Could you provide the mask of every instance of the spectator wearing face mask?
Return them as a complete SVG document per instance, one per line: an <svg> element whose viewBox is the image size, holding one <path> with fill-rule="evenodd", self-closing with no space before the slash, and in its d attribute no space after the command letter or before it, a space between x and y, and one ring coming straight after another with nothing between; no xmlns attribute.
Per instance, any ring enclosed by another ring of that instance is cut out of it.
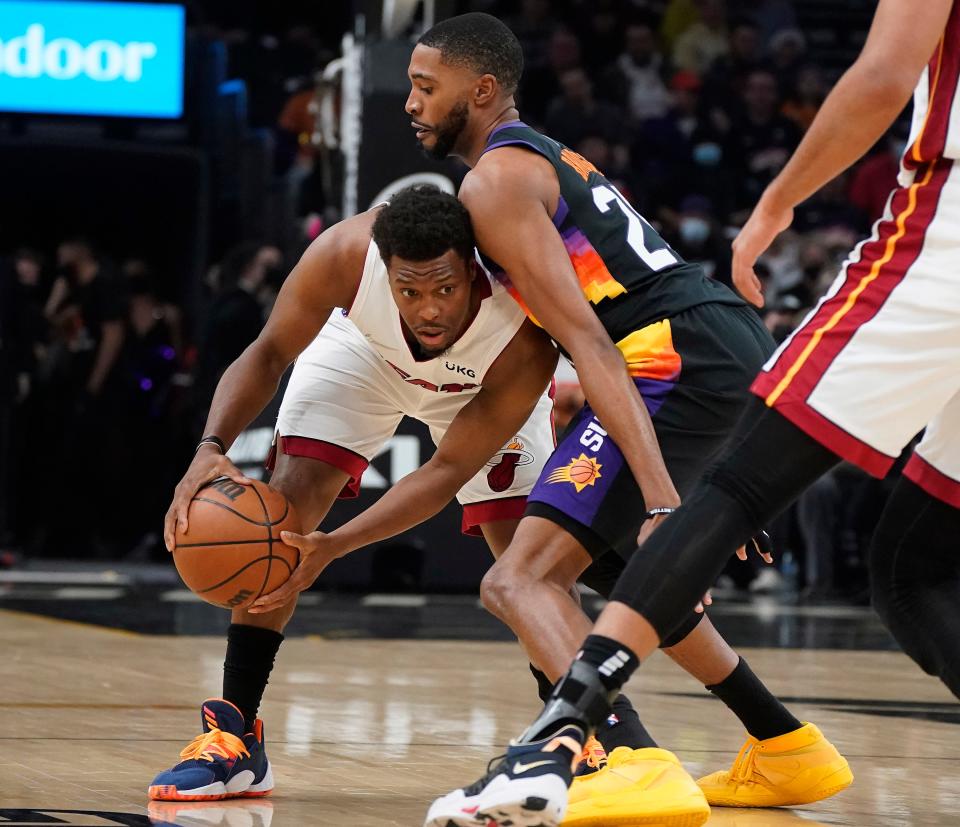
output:
<svg viewBox="0 0 960 827"><path fill-rule="evenodd" d="M639 129L631 153L638 179L643 181L643 191L648 203L645 208L652 212L663 206L677 207L678 203L686 194L695 193L706 195L720 212L726 212L726 201L731 191L722 162L724 136L702 104L700 78L691 72L683 71L674 74L670 82L672 106L663 117L644 122Z"/></svg>
<svg viewBox="0 0 960 827"><path fill-rule="evenodd" d="M729 285L731 281L729 244L723 240L720 228L714 217L712 203L704 195L694 194L684 198L681 202L674 235L671 239L671 244L685 261L701 265L707 276Z"/></svg>

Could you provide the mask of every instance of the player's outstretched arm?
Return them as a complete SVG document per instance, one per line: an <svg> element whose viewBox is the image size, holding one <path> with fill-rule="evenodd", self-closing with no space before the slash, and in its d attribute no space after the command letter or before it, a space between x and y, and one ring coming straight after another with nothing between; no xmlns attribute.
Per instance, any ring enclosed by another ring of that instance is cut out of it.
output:
<svg viewBox="0 0 960 827"><path fill-rule="evenodd" d="M267 323L256 340L226 369L217 386L204 430L204 436L216 436L227 448L274 396L284 371L320 330L334 307L350 305L361 276L373 217L369 212L334 226L311 244L284 283ZM187 513L190 501L198 489L219 476L227 476L244 485L250 482L214 444L201 445L177 487L165 518L164 539L168 551L174 548L176 530L188 531Z"/></svg>
<svg viewBox="0 0 960 827"><path fill-rule="evenodd" d="M777 235L792 223L793 209L865 154L904 109L926 65L935 56L954 0L880 0L866 44L859 57L831 91L796 151L782 172L768 187L733 245L733 280L739 291L755 305L762 306L763 300L753 266Z"/></svg>
<svg viewBox="0 0 960 827"><path fill-rule="evenodd" d="M301 550L301 563L288 581L276 591L257 600L249 610L254 613L266 613L286 604L294 595L310 586L329 563L360 547L397 535L438 513L508 440L518 432L531 414L551 379L557 360L557 352L540 330L527 321L483 377L481 390L455 416L430 461L402 479L371 507L333 532L302 535L283 532L281 539Z"/></svg>
<svg viewBox="0 0 960 827"><path fill-rule="evenodd" d="M496 162L481 164L466 177L460 195L472 216L478 247L501 265L541 325L572 356L584 394L596 412L601 423L621 449L641 489L648 508L678 506L679 497L665 467L649 414L627 371L625 361L584 296L576 274L561 239L552 222L547 205L556 202L559 192L555 173L549 163L524 150L507 147L496 151ZM651 520L644 524L646 532L653 529L658 522Z"/></svg>

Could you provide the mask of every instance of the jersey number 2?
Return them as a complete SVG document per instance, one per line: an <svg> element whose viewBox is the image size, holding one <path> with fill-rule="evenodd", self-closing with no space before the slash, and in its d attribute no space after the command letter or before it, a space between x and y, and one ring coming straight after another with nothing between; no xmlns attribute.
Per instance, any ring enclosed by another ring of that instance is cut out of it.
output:
<svg viewBox="0 0 960 827"><path fill-rule="evenodd" d="M677 263L679 261L667 247L652 251L648 249L645 242L644 225L649 226L643 217L637 213L613 187L606 185L600 185L592 188L593 198L596 206L600 212L607 213L614 201L627 219L628 223L627 241L643 262L653 271L658 271Z"/></svg>

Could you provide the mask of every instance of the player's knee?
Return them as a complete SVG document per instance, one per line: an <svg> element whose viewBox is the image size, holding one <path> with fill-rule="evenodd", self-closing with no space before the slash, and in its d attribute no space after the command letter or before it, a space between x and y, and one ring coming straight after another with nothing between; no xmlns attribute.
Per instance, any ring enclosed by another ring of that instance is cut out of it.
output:
<svg viewBox="0 0 960 827"><path fill-rule="evenodd" d="M295 596L289 603L271 612L264 614L252 614L245 609L233 609L231 615L231 622L235 624L258 627L282 633L295 612L297 604L297 597Z"/></svg>
<svg viewBox="0 0 960 827"><path fill-rule="evenodd" d="M522 576L514 567L502 564L498 561L490 568L481 581L480 590L480 596L483 606L490 612L503 620L509 615L511 606L514 605Z"/></svg>
<svg viewBox="0 0 960 827"><path fill-rule="evenodd" d="M326 515L344 485L345 472L331 465L311 458L290 456L282 453L277 459L276 466L269 485L282 493L291 502L302 523L301 532L313 531Z"/></svg>

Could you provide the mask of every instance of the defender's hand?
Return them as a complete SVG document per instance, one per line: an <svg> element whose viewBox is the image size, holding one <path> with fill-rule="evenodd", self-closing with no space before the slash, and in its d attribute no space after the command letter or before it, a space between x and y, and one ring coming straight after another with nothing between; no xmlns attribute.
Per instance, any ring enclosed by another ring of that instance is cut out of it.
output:
<svg viewBox="0 0 960 827"><path fill-rule="evenodd" d="M166 514L164 522L164 541L168 551L172 553L176 544L176 532L188 533L188 511L190 503L197 492L203 487L219 477L227 477L241 485L250 485L254 482L245 475L225 456L213 445L201 445L187 471L175 489L174 496Z"/></svg>
<svg viewBox="0 0 960 827"><path fill-rule="evenodd" d="M300 550L300 562L289 579L273 592L258 599L248 609L249 613L256 614L271 612L290 602L297 594L311 586L322 571L334 560L341 556L341 552L329 538L329 535L319 531L304 535L283 531L280 536L283 542Z"/></svg>
<svg viewBox="0 0 960 827"><path fill-rule="evenodd" d="M642 546L656 528L660 526L666 518L670 516L669 513L653 515L646 519L641 526L637 539L638 546Z"/></svg>
<svg viewBox="0 0 960 827"><path fill-rule="evenodd" d="M742 561L746 561L748 554L748 547L755 552L768 564L773 564L773 555L772 557L773 546L772 541L769 535L765 530L761 530L748 542L747 546L740 547L736 552L737 557Z"/></svg>
<svg viewBox="0 0 960 827"><path fill-rule="evenodd" d="M793 219L793 209L772 208L763 196L751 215L733 242L732 277L735 287L747 301L758 307L762 307L764 303L760 282L754 271L754 266L757 260L768 248L778 234L789 227Z"/></svg>

